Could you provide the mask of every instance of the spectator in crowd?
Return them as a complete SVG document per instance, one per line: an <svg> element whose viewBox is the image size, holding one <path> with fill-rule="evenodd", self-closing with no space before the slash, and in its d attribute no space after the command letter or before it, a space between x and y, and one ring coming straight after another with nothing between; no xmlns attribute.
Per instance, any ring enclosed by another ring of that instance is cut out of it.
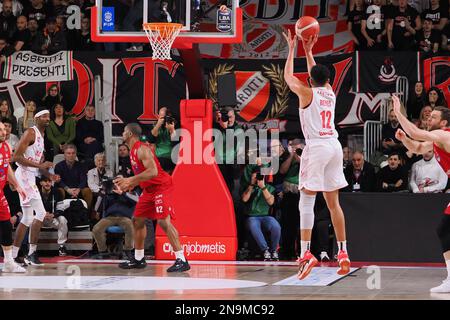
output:
<svg viewBox="0 0 450 320"><path fill-rule="evenodd" d="M82 51L94 51L103 49L101 44L91 41L90 24L90 19L87 17L83 17L81 20L81 30L76 30L72 39L73 43L70 45L73 46L73 50Z"/></svg>
<svg viewBox="0 0 450 320"><path fill-rule="evenodd" d="M61 195L52 184L52 181L48 178L43 176L40 181L40 192L44 207L46 211L46 215L43 224L44 227L57 229L58 237L57 242L59 246L58 252L60 256L67 256L67 251L65 245L67 241L68 235L68 223L67 219L63 216L63 212L61 210L57 210L57 203L63 200Z"/></svg>
<svg viewBox="0 0 450 320"><path fill-rule="evenodd" d="M352 152L348 146L344 147L343 148L343 169L344 169L349 165L351 164Z"/></svg>
<svg viewBox="0 0 450 320"><path fill-rule="evenodd" d="M265 185L264 178L257 180L257 173L252 173L250 183L242 195L242 200L247 206L247 226L259 249L263 254L264 260L279 260L277 249L279 244L281 232L281 228L278 222L274 217L270 215L271 209L275 202L275 188L269 184ZM270 248L264 236L263 230L270 234Z"/></svg>
<svg viewBox="0 0 450 320"><path fill-rule="evenodd" d="M3 69L3 62L5 61L5 57L7 57L13 54L15 50L14 49L13 47L9 45L7 35L0 33L0 48L1 66ZM0 74L3 75L3 72Z"/></svg>
<svg viewBox="0 0 450 320"><path fill-rule="evenodd" d="M407 104L407 115L409 119L413 122L419 121L417 120L420 119L420 112L425 105L427 99L425 89L424 91L423 83L419 81L417 81L414 86L414 91L410 89L410 95Z"/></svg>
<svg viewBox="0 0 450 320"><path fill-rule="evenodd" d="M408 183L408 179L407 172L400 164L400 155L396 152L392 152L389 156L388 161L388 165L382 168L378 173L378 190L382 192L394 192L403 191L407 190Z"/></svg>
<svg viewBox="0 0 450 320"><path fill-rule="evenodd" d="M355 0L355 6L353 10L349 14L347 20L348 30L353 40L355 50L365 49L367 45L366 39L363 35L362 30L361 32L362 26L362 22L366 15L365 11L365 7L364 0Z"/></svg>
<svg viewBox="0 0 450 320"><path fill-rule="evenodd" d="M28 29L30 33L30 38L28 43L24 45L30 50L33 48L34 44L37 40L39 33L38 27L39 29L38 21L34 18L29 18L27 23Z"/></svg>
<svg viewBox="0 0 450 320"><path fill-rule="evenodd" d="M386 36L387 32L386 29L386 25L387 11L386 6L382 5L382 0L374 0L369 8L366 9L368 10L365 14L361 23L361 32L364 37L366 41L368 50L377 51L381 51L386 49L387 41Z"/></svg>
<svg viewBox="0 0 450 320"><path fill-rule="evenodd" d="M438 50L441 42L441 38L440 34L437 30L432 28L433 24L431 18L426 18L423 22L423 28L416 33L417 50L424 52L431 52L436 53Z"/></svg>
<svg viewBox="0 0 450 320"><path fill-rule="evenodd" d="M52 0L52 14L55 16L63 16L67 15L66 11L68 6L68 1L58 0Z"/></svg>
<svg viewBox="0 0 450 320"><path fill-rule="evenodd" d="M446 25L448 21L449 17L448 6L447 4L447 8L445 7L440 5L439 0L430 0L431 7L423 12L422 13L422 19L430 19L432 23L432 28L435 30L442 31Z"/></svg>
<svg viewBox="0 0 450 320"><path fill-rule="evenodd" d="M38 35L33 45L33 50L44 55L53 54L59 51L67 50L67 45L66 34L57 27L56 22L56 18L52 17L47 18L46 26Z"/></svg>
<svg viewBox="0 0 450 320"><path fill-rule="evenodd" d="M412 48L414 44L414 38L417 30L421 29L421 21L418 12L413 8L407 4L407 0L398 0L398 7L393 7L387 26L388 48L398 50L408 50Z"/></svg>
<svg viewBox="0 0 450 320"><path fill-rule="evenodd" d="M431 115L432 110L433 110L431 106L427 105L425 106L424 106L420 112L419 118L417 123L417 127L418 127L421 129L427 129L428 125L428 120Z"/></svg>
<svg viewBox="0 0 450 320"><path fill-rule="evenodd" d="M34 101L30 100L25 103L25 108L23 116L18 119L18 135L22 137L23 132L35 125L34 119L34 115L36 110L36 105Z"/></svg>
<svg viewBox="0 0 450 320"><path fill-rule="evenodd" d="M280 172L284 176L281 206L281 245L283 258L289 260L297 257L298 254L295 249L299 247L298 238L299 240L300 220L300 215L298 205L300 196L298 187L299 183L300 157L304 146L299 139L293 139L288 142L288 151L283 156L284 161L281 163Z"/></svg>
<svg viewBox="0 0 450 320"><path fill-rule="evenodd" d="M23 4L22 6L21 0L12 0L12 11L13 15L17 17L20 16L21 13L23 9ZM3 11L3 3L0 2L0 12Z"/></svg>
<svg viewBox="0 0 450 320"><path fill-rule="evenodd" d="M57 104L62 104L64 107L63 101L63 97L60 92L59 88L57 84L52 84L47 90L47 91L46 95L42 98L42 106L49 110L50 110Z"/></svg>
<svg viewBox="0 0 450 320"><path fill-rule="evenodd" d="M16 29L16 22L17 18L13 15L13 6L11 1L9 0L4 0L3 3L3 9L1 13L0 14L0 33L2 33L6 34L8 42L10 42Z"/></svg>
<svg viewBox="0 0 450 320"><path fill-rule="evenodd" d="M17 18L17 22L16 24L17 28L13 35L11 43L14 48L15 51L26 50L30 50L31 48L31 33L27 27L27 17L22 15Z"/></svg>
<svg viewBox="0 0 450 320"><path fill-rule="evenodd" d="M0 119L6 118L10 120L12 125L12 132L13 134L17 134L17 120L13 113L13 111L8 100L4 99L2 99L0 103Z"/></svg>
<svg viewBox="0 0 450 320"><path fill-rule="evenodd" d="M382 130L382 148L384 154L388 154L394 150L398 150L404 147L402 143L396 139L395 134L397 130L401 128L396 116L393 110L391 109L388 116L389 122L383 125Z"/></svg>
<svg viewBox="0 0 450 320"><path fill-rule="evenodd" d="M95 155L94 160L95 164L95 168L88 171L87 176L88 186L91 191L93 195L93 203L95 203L94 210L97 212L99 206L102 199L98 199L102 186L102 181L104 177L112 178L113 176L112 171L106 168L106 157L104 153L99 153ZM96 217L95 220L99 220L100 217Z"/></svg>
<svg viewBox="0 0 450 320"><path fill-rule="evenodd" d="M4 124L6 132L6 139L5 141L10 145L11 149L11 151L14 151L16 146L19 141L19 138L15 135L11 133L12 131L12 123L10 119L8 118L2 118L1 121Z"/></svg>
<svg viewBox="0 0 450 320"><path fill-rule="evenodd" d="M87 184L87 174L82 164L76 159L77 149L75 145L71 144L64 145L64 156L65 160L60 162L56 165L54 170L56 174L60 176L61 180L58 185L59 191L63 194L65 199L73 199L82 198L87 204L90 210L92 203L92 193Z"/></svg>
<svg viewBox="0 0 450 320"><path fill-rule="evenodd" d="M56 155L62 152L65 145L67 144L71 144L74 142L76 135L76 125L75 118L64 115L64 107L60 104L56 104L53 108L51 114L51 120L49 125L46 130L46 134L49 140L53 145L53 154Z"/></svg>
<svg viewBox="0 0 450 320"><path fill-rule="evenodd" d="M118 156L119 154L118 160L118 164L119 174L125 177L129 177L133 175L133 173L130 159L129 154L130 150L126 144L120 144L118 147Z"/></svg>
<svg viewBox="0 0 450 320"><path fill-rule="evenodd" d="M172 143L171 138L175 133L175 119L171 115L170 111L166 107L162 107L159 111L159 118L157 122L152 129L151 133L154 139L155 145L155 152L158 159L162 167L166 172L170 173L174 170L175 165L172 160L171 156L172 150Z"/></svg>
<svg viewBox="0 0 450 320"><path fill-rule="evenodd" d="M421 154L417 154L410 152L412 151L407 150L404 155L404 158L402 158L401 164L406 172L410 172L412 165L423 158Z"/></svg>
<svg viewBox="0 0 450 320"><path fill-rule="evenodd" d="M213 124L213 128L219 130L222 134L222 139L223 145L219 145L216 140L214 145L215 149L215 155L216 161L219 165L219 168L231 194L233 194L234 186L234 180L237 175L238 169L235 163L238 155L238 151L241 148L239 136L244 133L241 127L236 121L236 117L234 109L231 107L226 107L219 111L216 112L215 122ZM234 144L234 148L226 148L226 137L228 135L237 137L237 143Z"/></svg>
<svg viewBox="0 0 450 320"><path fill-rule="evenodd" d="M433 150L431 150L424 154L423 155L423 159L413 164L412 166L410 182L410 186L413 193L435 193L444 191L446 187L448 179L447 175L437 161L434 156Z"/></svg>
<svg viewBox="0 0 450 320"><path fill-rule="evenodd" d="M45 27L45 23L47 18L51 16L51 13L48 6L46 5L45 4L44 0L30 0L30 5L26 6L23 11L23 15L24 15L29 19L27 20L34 19L37 21L39 26L39 30L43 30Z"/></svg>
<svg viewBox="0 0 450 320"><path fill-rule="evenodd" d="M368 162L364 158L364 154L360 151L354 151L352 158L352 163L344 169L344 174L349 185L343 189L343 191L354 192L374 192L376 187L376 181L377 183L374 166Z"/></svg>
<svg viewBox="0 0 450 320"><path fill-rule="evenodd" d="M125 193L120 190L114 185L112 190L105 190L105 194L103 198L102 209L102 218L93 228L92 233L98 248L98 254L96 257L101 259L110 257L107 251L106 236L106 230L112 226L118 226L123 229L125 236L124 252L127 259L131 256L131 251L133 248L134 230L132 220L133 212L139 197L135 191Z"/></svg>
<svg viewBox="0 0 450 320"><path fill-rule="evenodd" d="M95 108L92 104L85 107L85 117L79 119L76 125L76 142L78 149L83 155L85 157L89 159L93 159L95 154L99 153L103 151L104 133L103 123L100 121L95 119Z"/></svg>
<svg viewBox="0 0 450 320"><path fill-rule="evenodd" d="M428 91L428 98L427 105L431 107L433 109L438 106L447 106L446 102L440 89L436 87L431 87Z"/></svg>

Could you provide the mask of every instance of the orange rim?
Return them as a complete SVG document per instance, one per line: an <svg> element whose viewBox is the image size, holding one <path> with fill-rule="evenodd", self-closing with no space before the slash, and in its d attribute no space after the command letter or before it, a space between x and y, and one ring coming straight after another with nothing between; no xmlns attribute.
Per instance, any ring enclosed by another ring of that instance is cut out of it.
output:
<svg viewBox="0 0 450 320"><path fill-rule="evenodd" d="M143 23L143 29L146 30L161 30L169 28L169 27L175 29L180 29L184 26L182 24L176 23Z"/></svg>

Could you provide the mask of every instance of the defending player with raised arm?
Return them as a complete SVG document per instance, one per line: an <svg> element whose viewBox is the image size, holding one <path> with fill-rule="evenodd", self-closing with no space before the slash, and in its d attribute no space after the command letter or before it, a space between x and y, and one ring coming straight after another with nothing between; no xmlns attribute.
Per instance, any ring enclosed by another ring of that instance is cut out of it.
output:
<svg viewBox="0 0 450 320"><path fill-rule="evenodd" d="M300 167L299 183L300 197L299 205L300 213L300 222L301 248L298 277L302 281L319 261L310 252L311 235L314 223L314 205L317 192L323 192L332 220L339 248L338 257L339 270L337 274L344 275L350 272L350 262L347 252L347 248L344 215L339 203L339 189L348 185L343 172L343 152L334 123L336 97L329 82L330 72L325 65L316 65L312 52L313 46L317 41L318 35L302 41L306 56L308 70L311 80L312 88L303 84L293 75L295 49L297 45L297 36L292 37L289 31L284 35L289 46L289 52L284 71L285 80L290 88L299 97L299 115L303 134L306 142L306 146L303 151Z"/></svg>
<svg viewBox="0 0 450 320"><path fill-rule="evenodd" d="M450 109L443 107L436 107L432 112L428 122L428 131L417 128L413 123L409 122L405 116L401 112L401 105L397 96L393 96L393 108L401 125L405 131L398 129L396 133L396 138L401 141L412 152L420 154L433 150L437 161L450 179ZM450 293L450 202L445 211L441 222L437 230L437 233L440 240L443 254L447 269L447 277L439 286L429 289L433 293ZM407 137L407 133L411 138Z"/></svg>

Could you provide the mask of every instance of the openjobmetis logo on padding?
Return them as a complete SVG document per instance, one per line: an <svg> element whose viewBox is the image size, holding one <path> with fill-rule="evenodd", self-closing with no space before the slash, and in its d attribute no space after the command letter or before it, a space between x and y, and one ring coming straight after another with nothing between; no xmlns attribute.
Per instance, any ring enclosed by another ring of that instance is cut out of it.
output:
<svg viewBox="0 0 450 320"><path fill-rule="evenodd" d="M198 243L199 242L192 243L188 242L188 243L182 245L185 254L188 256L191 254L226 254L226 245L219 242L214 243L210 244ZM173 256L173 249L170 243L163 243L163 249L164 253L169 253Z"/></svg>

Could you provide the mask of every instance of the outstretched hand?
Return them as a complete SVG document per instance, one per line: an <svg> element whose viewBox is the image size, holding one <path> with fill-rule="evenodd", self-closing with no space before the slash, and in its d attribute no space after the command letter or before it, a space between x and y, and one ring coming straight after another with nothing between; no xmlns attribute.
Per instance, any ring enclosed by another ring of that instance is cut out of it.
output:
<svg viewBox="0 0 450 320"><path fill-rule="evenodd" d="M401 114L401 104L399 99L396 95L392 95L393 104L393 108L394 112L398 115L399 114Z"/></svg>
<svg viewBox="0 0 450 320"><path fill-rule="evenodd" d="M403 141L406 137L406 133L401 129L397 129L396 133L395 134L396 139L400 141Z"/></svg>
<svg viewBox="0 0 450 320"><path fill-rule="evenodd" d="M318 34L311 36L307 39L302 38L302 42L305 52L312 52L312 50L315 44L318 40Z"/></svg>
<svg viewBox="0 0 450 320"><path fill-rule="evenodd" d="M298 40L297 36L295 34L292 38L291 32L288 28L287 33L283 32L283 36L284 36L288 44L290 52L295 50L297 46Z"/></svg>

